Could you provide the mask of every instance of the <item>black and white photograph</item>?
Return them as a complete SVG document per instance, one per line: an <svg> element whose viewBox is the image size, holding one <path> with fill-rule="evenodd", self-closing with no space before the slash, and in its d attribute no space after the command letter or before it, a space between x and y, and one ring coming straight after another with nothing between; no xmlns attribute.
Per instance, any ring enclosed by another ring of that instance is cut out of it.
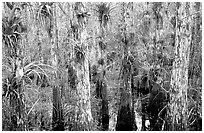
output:
<svg viewBox="0 0 204 133"><path fill-rule="evenodd" d="M4 131L202 131L202 2L196 1L189 2L181 1L177 2L119 1L68 1L56 2L52 1L40 2L31 1L23 2L14 1L6 2L1 2L2 35L1 56L1 82L2 88L1 95L1 130Z"/></svg>

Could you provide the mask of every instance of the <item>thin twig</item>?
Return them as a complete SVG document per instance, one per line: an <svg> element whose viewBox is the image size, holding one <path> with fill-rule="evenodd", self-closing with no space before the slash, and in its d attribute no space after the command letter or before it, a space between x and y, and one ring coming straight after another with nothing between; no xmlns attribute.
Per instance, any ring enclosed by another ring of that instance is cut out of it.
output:
<svg viewBox="0 0 204 133"><path fill-rule="evenodd" d="M35 103L34 103L32 107L27 114L28 116L29 114L32 110L39 100L40 99L39 97Z"/></svg>

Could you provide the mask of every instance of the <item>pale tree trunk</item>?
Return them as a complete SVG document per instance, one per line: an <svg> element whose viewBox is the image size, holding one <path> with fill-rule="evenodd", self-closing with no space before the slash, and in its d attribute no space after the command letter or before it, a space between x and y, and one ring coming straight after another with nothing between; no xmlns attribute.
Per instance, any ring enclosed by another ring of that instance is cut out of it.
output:
<svg viewBox="0 0 204 133"><path fill-rule="evenodd" d="M52 126L53 130L58 131L63 131L64 129L63 117L61 101L61 93L59 85L58 76L59 78L59 73L56 71L53 75L53 82L52 86L53 90L53 111ZM51 63L54 68L58 68L57 54L56 51L58 51L58 42L57 20L56 8L56 4L55 2L52 6L53 15L50 20L50 26L51 30L50 34L51 48Z"/></svg>
<svg viewBox="0 0 204 133"><path fill-rule="evenodd" d="M78 17L77 19L78 21L79 31L77 36L79 37L78 42L79 42L78 46L82 48L83 53L83 57L81 58L75 57L79 59L75 62L75 67L77 79L77 85L76 85L79 101L78 99L77 107L78 107L77 111L79 111L78 113L80 114L78 119L82 125L82 129L79 130L88 130L88 131L92 130L92 122L93 120L91 110L91 97L90 90L89 63L89 52L87 40L88 35L86 29L86 21L87 17L86 16L84 17ZM83 4L81 3L75 3L75 8L76 13L80 14L81 13L85 13L85 8Z"/></svg>
<svg viewBox="0 0 204 133"><path fill-rule="evenodd" d="M35 27L37 31L36 32L36 37L37 43L36 41L38 48L38 54L36 55L38 60L39 58L42 62L43 61L42 52L42 50L41 38L40 33L41 35L40 31L41 24L38 23L40 23L38 19L40 19L36 16L38 15L35 15L35 12L37 12L37 8L39 5L38 1L37 3L36 1L33 6L34 6L32 10L34 10L33 17L33 19L35 23Z"/></svg>
<svg viewBox="0 0 204 133"><path fill-rule="evenodd" d="M82 64L78 63L76 65L76 73L78 82L76 88L77 86L78 98L79 96L78 108L79 106L82 113L80 119L81 123L86 125L88 129L84 129L87 130L91 130L91 124L93 117L92 119L91 109L91 105L90 96L91 98L90 91L89 68L89 62L87 58L86 56L83 61ZM84 51L86 53L88 53L88 49L87 44L83 42L82 46L83 44L86 47ZM82 33L85 33L86 31L86 29L81 29L83 30ZM86 36L82 36L85 37L86 39Z"/></svg>
<svg viewBox="0 0 204 133"><path fill-rule="evenodd" d="M175 53L175 60L173 64L173 68L171 80L170 99L169 110L170 124L169 130L177 131L180 130L186 130L187 128L187 120L188 116L187 107L187 98L188 78L188 74L189 56L191 40L192 33L191 35L192 19L190 15L191 14L192 14L194 3L176 3L177 8L176 21L176 32Z"/></svg>

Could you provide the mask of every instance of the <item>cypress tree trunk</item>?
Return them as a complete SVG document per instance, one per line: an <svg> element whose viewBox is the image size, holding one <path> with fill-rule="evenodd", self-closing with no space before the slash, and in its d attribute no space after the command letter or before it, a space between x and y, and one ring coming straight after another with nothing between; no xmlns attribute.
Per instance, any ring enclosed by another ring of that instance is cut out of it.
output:
<svg viewBox="0 0 204 133"><path fill-rule="evenodd" d="M52 85L53 91L53 112L52 125L52 129L55 131L63 131L64 129L63 115L62 110L61 99L61 95L58 78L59 74L58 72L57 72L53 74L54 81ZM51 62L53 67L57 68L58 67L57 56L56 50L58 50L58 46L57 29L57 20L56 7L56 3L55 3L51 6L53 13L53 14L50 20L50 38L52 47L51 50L52 62Z"/></svg>
<svg viewBox="0 0 204 133"><path fill-rule="evenodd" d="M99 109L100 107L99 113L100 111L99 116L100 114L99 120L98 120L100 124L99 125L101 124L102 126L102 130L104 131L108 130L109 126L109 113L108 100L107 87L106 82L104 78L105 74L104 75L105 71L106 70L102 70L100 74L99 72L99 77L97 82L96 85L96 92L97 98L100 98L101 99L101 103L98 105L100 106Z"/></svg>
<svg viewBox="0 0 204 133"><path fill-rule="evenodd" d="M186 130L187 128L187 120L188 116L187 111L187 98L188 78L188 74L189 56L191 40L192 33L191 35L192 20L191 16L188 16L193 13L191 13L194 3L176 3L177 14L176 15L176 32L175 53L175 60L173 64L173 68L171 81L170 98L169 110L170 124L169 130L178 131Z"/></svg>
<svg viewBox="0 0 204 133"><path fill-rule="evenodd" d="M193 21L192 32L192 42L190 48L190 55L189 59L190 65L189 63L188 78L188 85L195 89L192 90L192 89L188 91L188 95L191 95L193 91L195 93L193 97L192 98L194 101L193 105L195 109L195 111L193 114L192 112L188 115L192 117L190 118L194 118L196 119L191 119L188 121L189 129L191 130L195 130L197 131L202 130L201 107L201 101L202 103L201 96L198 95L202 92L202 49L202 18L201 3L199 2L195 2L194 9L195 14L192 17ZM193 104L189 105L190 106ZM201 119L201 123L200 121ZM193 120L193 124L192 122Z"/></svg>
<svg viewBox="0 0 204 133"><path fill-rule="evenodd" d="M75 5L75 9L76 15L77 19L79 28L79 32L76 33L78 37L79 38L76 38L79 43L78 46L75 47L75 57L76 55L75 64L75 68L76 72L77 80L78 81L76 85L78 96L79 99L77 105L80 116L79 120L81 124L82 127L83 128L78 130L88 130L88 131L92 130L92 122L93 120L91 110L91 103L90 84L89 65L88 57L89 53L88 44L86 41L87 39L86 22L87 17L86 14L84 5L80 2L76 2ZM79 47L80 49L80 50L78 49Z"/></svg>
<svg viewBox="0 0 204 133"><path fill-rule="evenodd" d="M163 3L161 2L153 2L151 5L151 6L153 13L152 12L153 25L154 27L151 36L152 41L153 39L153 54L152 56L153 74L159 65L159 68L163 68L161 60L163 57L163 51L162 47L164 46L164 39L162 31L163 31L163 23L164 17L165 17L163 13L164 7ZM156 115L158 115L156 112L158 111L152 111L152 112L156 113L153 116L153 113L150 113L151 111L147 113L151 114L150 115L149 117L150 125L150 130L157 131L162 130L162 126L161 126L163 122L161 118L158 117L161 117ZM143 114L143 119L142 130L146 130L145 127L145 117ZM159 76L156 77L154 73L152 76L156 78L154 78L153 77L153 82L157 82L157 78L158 80ZM142 110L145 111L147 111L146 110L143 104L142 105ZM155 84L151 84L152 87ZM150 101L149 101L150 103L152 102ZM153 93L152 91L151 93ZM145 113L144 111L143 113Z"/></svg>
<svg viewBox="0 0 204 133"><path fill-rule="evenodd" d="M99 120L99 126L101 123L102 127L102 130L107 131L109 127L109 116L108 99L107 84L105 79L106 71L105 67L106 65L106 58L105 60L106 53L106 49L102 47L105 46L106 48L105 39L105 33L104 29L106 29L107 25L107 24L104 25L103 23L105 23L104 20L104 18L100 18L101 16L108 15L106 14L102 14L106 11L103 10L102 12L100 9L99 13L100 15L98 16L99 22L99 33L100 39L97 46L98 54L98 59L99 67L103 68L102 69L98 75L99 78L96 80L98 80L96 84L96 94L98 99L99 97L102 101L100 108L99 113L100 111L100 116L98 122ZM100 6L104 5L104 7L108 6L106 4L102 3Z"/></svg>
<svg viewBox="0 0 204 133"><path fill-rule="evenodd" d="M137 130L137 127L135 121L135 117L133 107L131 83L132 71L132 65L131 60L129 54L129 48L130 44L129 40L131 40L131 36L128 33L130 27L131 27L129 23L127 23L128 21L125 15L127 11L126 12L125 5L126 7L125 3L122 3L122 24L125 25L122 34L121 33L123 45L124 51L121 69L122 70L121 85L120 92L121 90L121 95L119 108L118 112L116 128L116 131L132 131Z"/></svg>

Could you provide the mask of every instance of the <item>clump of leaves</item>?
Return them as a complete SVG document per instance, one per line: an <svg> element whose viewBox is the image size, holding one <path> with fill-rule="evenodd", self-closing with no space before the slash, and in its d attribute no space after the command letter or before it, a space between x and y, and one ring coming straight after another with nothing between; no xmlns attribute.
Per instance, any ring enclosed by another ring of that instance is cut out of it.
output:
<svg viewBox="0 0 204 133"><path fill-rule="evenodd" d="M107 44L102 41L99 41L99 46L102 51L104 51L106 49L107 45Z"/></svg>
<svg viewBox="0 0 204 133"><path fill-rule="evenodd" d="M82 26L83 27L87 20L85 19L92 14L90 14L90 13L86 11L86 9L83 4L82 2L76 2L75 4L75 8L74 8L78 22L79 26Z"/></svg>
<svg viewBox="0 0 204 133"><path fill-rule="evenodd" d="M10 15L2 18L2 33L3 41L6 46L8 49L9 56L17 56L16 53L20 46L19 47L18 43L21 38L21 34L27 30L27 27L22 24L22 18L18 16L18 18L15 14L16 9L18 11L21 9L17 8L13 8Z"/></svg>
<svg viewBox="0 0 204 133"><path fill-rule="evenodd" d="M42 3L38 6L37 10L36 17L38 21L41 26L45 27L45 29L46 29L49 36L51 36L51 30L49 29L53 28L51 26L52 16L53 18L52 8L53 2L40 2Z"/></svg>
<svg viewBox="0 0 204 133"><path fill-rule="evenodd" d="M117 54L116 51L113 51L107 54L107 60L111 61L111 62L115 59Z"/></svg>
<svg viewBox="0 0 204 133"><path fill-rule="evenodd" d="M24 84L29 84L33 81L35 76L40 78L41 80L43 75L44 76L47 78L50 77L47 74L48 71L52 71L56 70L56 69L49 65L44 64L34 61L35 62L30 62L24 58L21 60L17 60L17 61L13 59L12 58L8 58L8 62L4 65L2 66L4 71L5 79L6 83L10 85L12 85L14 81L22 82ZM17 65L16 63L17 62Z"/></svg>
<svg viewBox="0 0 204 133"><path fill-rule="evenodd" d="M94 84L96 83L98 79L97 80L98 76L98 70L97 65L93 65L90 70L91 80Z"/></svg>
<svg viewBox="0 0 204 133"><path fill-rule="evenodd" d="M97 5L96 4L96 9L93 9L98 13L98 17L100 24L104 27L106 27L108 23L110 20L110 15L111 11L115 8L111 8L111 4L105 3L103 2L101 3Z"/></svg>
<svg viewBox="0 0 204 133"><path fill-rule="evenodd" d="M41 75L46 75L44 76L48 77L47 72L55 70L52 66L47 65L36 62L29 62L29 61L25 59L27 58L19 59L8 58L6 64L5 63L2 67L4 71L3 72L3 80L4 92L3 96L7 99L14 104L15 102L17 106L18 104L18 108L20 108L20 109L20 113L18 109L13 111L17 113L11 114L15 116L17 115L22 116L19 114L25 114L25 112L21 110L22 109L24 109L25 105L24 90L24 86L28 85L32 85L31 84L34 79L32 75L39 76L40 79L41 77ZM25 119L27 119L23 117L19 118L17 116L17 121L19 121L21 125L22 124L24 123L25 125ZM15 105L10 105L8 106L12 107ZM20 129L18 130L22 130L24 129Z"/></svg>
<svg viewBox="0 0 204 133"><path fill-rule="evenodd" d="M75 45L74 49L75 53L74 51L75 55L76 62L77 62L81 64L84 62L85 58L85 54L82 47L78 45Z"/></svg>
<svg viewBox="0 0 204 133"><path fill-rule="evenodd" d="M104 58L100 58L98 61L98 64L102 66L105 64Z"/></svg>

